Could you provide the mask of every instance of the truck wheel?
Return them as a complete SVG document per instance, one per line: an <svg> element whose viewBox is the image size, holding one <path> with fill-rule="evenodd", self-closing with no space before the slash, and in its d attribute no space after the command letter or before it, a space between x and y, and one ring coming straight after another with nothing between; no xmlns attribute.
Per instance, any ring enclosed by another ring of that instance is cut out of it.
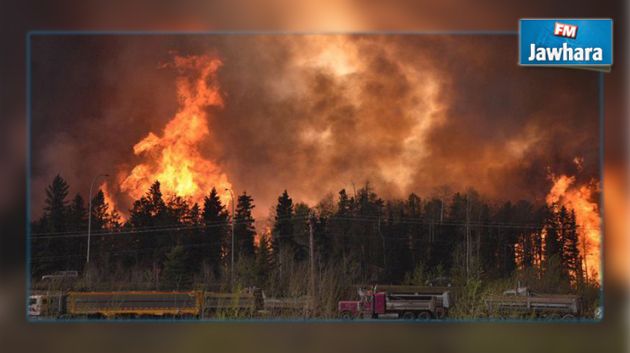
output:
<svg viewBox="0 0 630 353"><path fill-rule="evenodd" d="M352 320L354 318L351 312L347 311L343 311L345 312L342 312L341 317L342 320Z"/></svg>
<svg viewBox="0 0 630 353"><path fill-rule="evenodd" d="M431 315L430 313L426 311L423 311L418 313L417 318L419 320L429 320L431 319Z"/></svg>
<svg viewBox="0 0 630 353"><path fill-rule="evenodd" d="M415 314L412 312L404 312L402 316L402 319L405 320L411 320L415 319Z"/></svg>
<svg viewBox="0 0 630 353"><path fill-rule="evenodd" d="M574 320L575 318L575 316L571 314L566 314L561 318L564 320Z"/></svg>
<svg viewBox="0 0 630 353"><path fill-rule="evenodd" d="M446 310L444 308L440 307L436 308L435 309L435 316L437 319L441 319L445 318L446 314Z"/></svg>
<svg viewBox="0 0 630 353"><path fill-rule="evenodd" d="M557 320L561 318L559 314L555 313L553 313L546 316L547 321L548 320Z"/></svg>

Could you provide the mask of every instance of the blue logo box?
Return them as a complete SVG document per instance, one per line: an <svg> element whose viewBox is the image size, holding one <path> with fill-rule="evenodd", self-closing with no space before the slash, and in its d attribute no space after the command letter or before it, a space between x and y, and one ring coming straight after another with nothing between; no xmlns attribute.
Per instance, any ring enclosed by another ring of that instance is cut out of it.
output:
<svg viewBox="0 0 630 353"><path fill-rule="evenodd" d="M575 65L584 66L611 66L613 61L612 33L613 21L609 19L520 19L519 24L519 64L523 66L571 66Z"/></svg>

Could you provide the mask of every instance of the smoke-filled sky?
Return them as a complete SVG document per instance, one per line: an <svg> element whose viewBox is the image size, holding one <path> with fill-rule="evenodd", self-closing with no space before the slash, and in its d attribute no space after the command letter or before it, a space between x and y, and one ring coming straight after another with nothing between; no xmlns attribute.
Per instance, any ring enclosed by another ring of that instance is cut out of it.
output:
<svg viewBox="0 0 630 353"><path fill-rule="evenodd" d="M427 197L446 184L452 191L473 187L492 200L518 199L543 200L550 188L549 173L567 173L585 181L598 177L599 129L596 72L517 67L517 37L500 35L232 35L35 36L32 40L32 215L41 215L46 186L58 172L71 184L71 192L87 195L92 177L103 172L117 176L127 173L143 159L133 154L133 146L152 132L159 135L178 110L176 83L178 72L169 65L174 57L206 54L218 57L223 63L216 74L224 105L208 107L209 134L200 147L201 154L218 165L238 194L245 190L254 196L258 216L264 216L285 188L295 200L313 204L328 194L370 182L382 197L404 197L412 191ZM112 189L124 213L130 201ZM573 163L576 156L584 159L579 168Z"/></svg>

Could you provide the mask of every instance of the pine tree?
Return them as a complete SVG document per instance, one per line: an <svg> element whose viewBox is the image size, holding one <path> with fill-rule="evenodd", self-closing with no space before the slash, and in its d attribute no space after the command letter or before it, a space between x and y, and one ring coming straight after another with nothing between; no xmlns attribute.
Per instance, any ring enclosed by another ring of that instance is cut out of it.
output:
<svg viewBox="0 0 630 353"><path fill-rule="evenodd" d="M516 268L516 260L515 246L518 240L517 233L514 228L504 226L506 223L511 224L515 218L514 214L515 212L513 204L508 201L501 206L494 216L494 222L498 224L494 230L495 234L492 239L497 242L495 247L491 242L489 245L491 251L485 253L489 256L494 253L496 257L496 261L494 266L487 265L490 267L494 267L499 277L504 278L510 276ZM486 263L493 263L489 259Z"/></svg>
<svg viewBox="0 0 630 353"><path fill-rule="evenodd" d="M69 207L68 214L68 226L69 230L74 231L84 231L87 227L87 208L83 199L80 194L76 194L72 202Z"/></svg>
<svg viewBox="0 0 630 353"><path fill-rule="evenodd" d="M180 289L189 288L192 283L192 276L190 270L187 265L188 261L187 255L182 245L177 245L170 250L167 254L163 266L163 274L161 284L164 289Z"/></svg>
<svg viewBox="0 0 630 353"><path fill-rule="evenodd" d="M268 236L264 235L260 237L260 238L256 253L256 265L257 281L256 285L260 288L265 288L270 275L273 262L273 258L271 252L271 246L269 241Z"/></svg>
<svg viewBox="0 0 630 353"><path fill-rule="evenodd" d="M103 263L109 260L113 250L113 242L116 240L111 236L103 236L98 233L105 233L110 222L108 210L109 206L105 201L104 194L100 189L96 194L92 199L91 206L91 245L90 243L92 258L96 261ZM86 238L85 246L87 247L87 240Z"/></svg>
<svg viewBox="0 0 630 353"><path fill-rule="evenodd" d="M225 206L223 205L215 188L212 188L210 194L204 198L204 203L202 216L202 220L204 225L202 242L203 242L201 258L207 262L216 278L220 278L222 246L227 240L229 228L228 222L229 216Z"/></svg>
<svg viewBox="0 0 630 353"><path fill-rule="evenodd" d="M465 228L465 222L467 218L467 196L456 192L452 198L444 218L446 222L440 226L441 230L441 234L436 239L434 250L431 260L430 266L434 268L440 264L448 274L451 270L456 264L458 270L462 273L465 265L464 262L465 241L466 237ZM457 260L455 254L459 255ZM456 260L460 262L455 264Z"/></svg>
<svg viewBox="0 0 630 353"><path fill-rule="evenodd" d="M143 266L154 265L162 261L163 254L173 246L170 238L168 237L169 233L159 229L159 227L172 226L168 221L167 209L160 190L160 184L157 180L150 188L146 194L134 202L130 214L129 225L134 228L155 228L155 230L131 235L132 242L131 246L135 253L135 261Z"/></svg>
<svg viewBox="0 0 630 353"><path fill-rule="evenodd" d="M170 249L177 244L182 245L186 253L189 260L193 260L188 253L194 248L191 242L192 233L194 233L194 229L178 229L172 227L177 225L188 226L187 222L190 221L190 209L188 203L183 197L175 195L169 195L168 200L166 203L163 215L158 220L160 225L163 225L170 229L165 232L169 235L157 238L158 243L155 256L158 259L165 255Z"/></svg>
<svg viewBox="0 0 630 353"><path fill-rule="evenodd" d="M132 208L130 211L130 218L129 223L135 227L144 227L157 225L158 221L162 218L166 210L166 206L163 200L159 181L155 181L146 194L138 200L134 201Z"/></svg>
<svg viewBox="0 0 630 353"><path fill-rule="evenodd" d="M83 254L85 255L87 239L84 237L69 237L64 240L65 245L64 247L67 254L65 268L77 270L81 268L84 261ZM86 230L87 224L87 209L85 206L83 198L77 193L68 209L68 230L77 232L82 235Z"/></svg>
<svg viewBox="0 0 630 353"><path fill-rule="evenodd" d="M563 239L564 237L563 251L564 255L562 257L564 260L564 265L567 270L572 283L575 285L582 283L583 279L582 258L579 251L578 238L578 234L575 216L575 213L572 209L567 215L563 225Z"/></svg>
<svg viewBox="0 0 630 353"><path fill-rule="evenodd" d="M404 226L407 239L407 246L409 250L409 263L415 265L426 261L428 253L427 251L429 244L427 240L423 236L422 228L424 224L421 223L422 213L422 203L420 197L413 193L411 193L408 198L403 212L405 213L404 217L406 217L410 222Z"/></svg>
<svg viewBox="0 0 630 353"><path fill-rule="evenodd" d="M282 254L286 252L292 251L295 247L294 243L293 202L286 189L278 199L278 203L276 207L275 221L272 233L272 246L275 254Z"/></svg>
<svg viewBox="0 0 630 353"><path fill-rule="evenodd" d="M411 270L410 240L407 231L407 224L403 222L406 216L404 213L404 204L401 202L388 202L385 207L385 219L382 220L379 229L382 242L383 254L383 266L385 270L384 277L387 282L392 283L396 283L401 281L406 273Z"/></svg>
<svg viewBox="0 0 630 353"><path fill-rule="evenodd" d="M545 219L544 225L545 235L544 239L545 247L545 259L550 259L555 256L555 257L560 258L560 254L561 250L559 238L560 237L559 230L560 227L557 215L554 210L557 205L553 205L552 207L547 208L547 215Z"/></svg>
<svg viewBox="0 0 630 353"><path fill-rule="evenodd" d="M56 175L52 182L46 189L46 196L44 209L44 213L41 220L37 222L36 227L39 232L50 233L49 237L40 239L34 238L33 251L34 256L37 260L33 266L34 274L39 275L49 273L59 270L63 270L68 264L68 258L74 255L69 253L66 247L68 243L67 238L60 234L68 230L68 203L67 198L69 189L69 185L60 175Z"/></svg>
<svg viewBox="0 0 630 353"><path fill-rule="evenodd" d="M106 229L109 223L109 216L108 211L109 205L105 202L104 193L100 189L93 198L91 204L91 228L93 232L97 232Z"/></svg>
<svg viewBox="0 0 630 353"><path fill-rule="evenodd" d="M249 258L253 258L255 254L254 238L256 234L255 225L254 226L255 221L252 215L252 210L255 206L253 203L253 198L245 192L238 197L234 227L235 241L235 255L239 257L243 256Z"/></svg>
<svg viewBox="0 0 630 353"><path fill-rule="evenodd" d="M548 278L553 278L556 289L565 287L570 284L570 275L567 266L567 259L564 251L566 236L567 224L567 211L565 207L557 204L552 204L548 209L548 214L544 224L545 238L545 259L543 271L543 275Z"/></svg>
<svg viewBox="0 0 630 353"><path fill-rule="evenodd" d="M120 214L117 209L113 208L111 212L110 212L108 228L109 229L113 231L119 230L121 229L123 225L121 221L122 218Z"/></svg>
<svg viewBox="0 0 630 353"><path fill-rule="evenodd" d="M190 211L188 203L185 199L181 197L176 195L172 195L168 200L166 204L165 211L166 220L167 224L184 224L190 220Z"/></svg>
<svg viewBox="0 0 630 353"><path fill-rule="evenodd" d="M313 221L314 231L314 235L315 251L316 257L320 266L327 263L331 258L333 254L333 245L330 232L328 228L329 216L320 213L319 215L315 216Z"/></svg>
<svg viewBox="0 0 630 353"><path fill-rule="evenodd" d="M198 271L202 268L203 248L204 245L203 238L204 229L200 228L201 222L201 211L198 204L194 203L190 208L186 207L185 213L179 222L184 225L183 229L177 233L175 237L180 241L188 255L189 267L193 272Z"/></svg>
<svg viewBox="0 0 630 353"><path fill-rule="evenodd" d="M568 228L568 223L569 213L566 207L564 205L559 208L557 223L558 221L559 235L558 239L559 241L559 246L561 257L563 264L566 264L566 260L564 258L565 253L564 252L566 239L566 235Z"/></svg>
<svg viewBox="0 0 630 353"><path fill-rule="evenodd" d="M520 243L522 251L521 264L524 268L532 268L534 264L534 257L536 250L536 233L529 228L514 228L514 232L516 233ZM531 204L524 200L519 200L514 207L514 215L511 223L520 224L532 224L533 208Z"/></svg>
<svg viewBox="0 0 630 353"><path fill-rule="evenodd" d="M287 245L287 249L292 253L295 261L302 261L306 259L308 255L309 240L310 234L310 227L311 209L305 203L299 203L295 205L294 214L292 220L292 225L293 233Z"/></svg>
<svg viewBox="0 0 630 353"><path fill-rule="evenodd" d="M415 266L422 262L422 267L426 267L436 265L440 263L440 259L438 259L436 255L440 252L438 240L443 238L442 233L441 218L443 215L443 203L441 199L433 198L424 204L424 211L423 211L425 226L423 229L426 234L425 236L426 240L420 244L425 244L425 250L423 251L419 248L419 254L420 260L417 258L414 264Z"/></svg>
<svg viewBox="0 0 630 353"><path fill-rule="evenodd" d="M350 233L352 226L352 220L354 204L354 200L348 196L346 190L342 189L338 194L337 210L330 221L330 227L332 235L332 239L333 247L332 251L335 257L345 259L349 257L351 253L350 244Z"/></svg>
<svg viewBox="0 0 630 353"><path fill-rule="evenodd" d="M199 224L199 223L201 219L201 212L199 204L195 202L190 208L190 209L184 221L185 224L190 225L194 225Z"/></svg>
<svg viewBox="0 0 630 353"><path fill-rule="evenodd" d="M354 213L358 221L352 222L350 246L355 252L360 265L360 274L367 280L376 281L383 270L383 261L384 257L383 248L383 241L380 227L383 216L383 209L384 203L373 190L369 183L368 183L357 192L356 203Z"/></svg>
<svg viewBox="0 0 630 353"><path fill-rule="evenodd" d="M44 209L47 220L48 231L58 233L67 231L67 207L68 203L66 199L68 195L69 186L65 180L60 175L56 175L51 184L47 187L46 192L45 208Z"/></svg>

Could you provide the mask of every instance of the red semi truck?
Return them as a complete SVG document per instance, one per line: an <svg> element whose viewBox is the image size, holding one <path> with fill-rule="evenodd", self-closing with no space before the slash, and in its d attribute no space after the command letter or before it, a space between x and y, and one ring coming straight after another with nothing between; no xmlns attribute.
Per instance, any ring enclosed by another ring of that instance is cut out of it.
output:
<svg viewBox="0 0 630 353"><path fill-rule="evenodd" d="M370 290L359 290L359 300L351 301L340 301L338 304L338 311L343 319L365 318L372 319L400 319L411 320L416 319L420 320L441 319L446 317L450 303L450 295L449 291L444 291L440 293L435 293L434 291L423 293L424 292L401 293L386 291L378 291L374 288Z"/></svg>

